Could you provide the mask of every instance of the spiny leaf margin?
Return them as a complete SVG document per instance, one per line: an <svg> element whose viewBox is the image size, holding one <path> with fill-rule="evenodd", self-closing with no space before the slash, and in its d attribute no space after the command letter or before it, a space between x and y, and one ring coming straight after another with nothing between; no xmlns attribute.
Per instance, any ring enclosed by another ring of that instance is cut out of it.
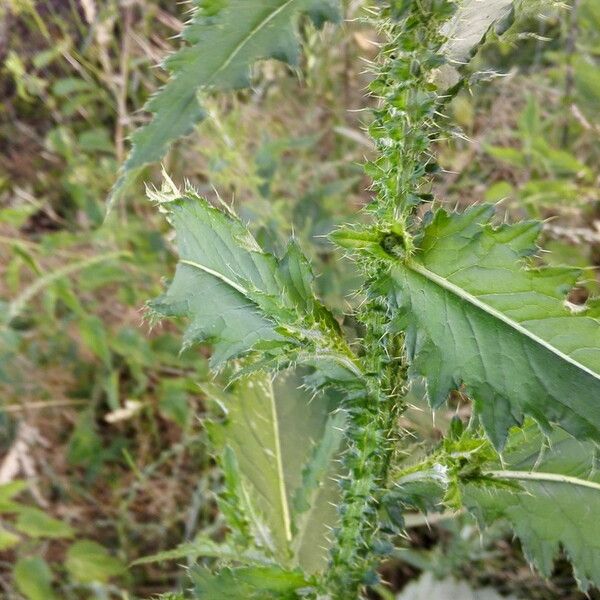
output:
<svg viewBox="0 0 600 600"><path fill-rule="evenodd" d="M162 66L171 74L170 80L147 102L145 109L154 115L152 120L131 135L132 149L110 194L109 210L142 167L161 159L175 140L190 133L195 125L208 115L196 97L200 91L227 91L250 86L250 68L256 62L264 59L275 58L294 66L298 62L299 48L296 31L298 18L303 14L307 14L317 27L327 21L338 22L341 16L339 0L226 0L220 3L209 0L195 0L193 15L180 36L189 44L167 58Z"/></svg>
<svg viewBox="0 0 600 600"><path fill-rule="evenodd" d="M527 423L522 430L513 430L501 459L483 465L483 472L497 480L498 485L485 480L462 483L462 502L478 519L481 524L486 525L503 518L509 521L521 541L526 558L546 577L550 577L561 545L572 565L579 587L586 592L592 584L600 588L600 526L596 517L600 509L600 477L598 473L598 449L592 442L580 442L564 431L555 430L546 438L533 423ZM507 482L513 487L499 484Z"/></svg>
<svg viewBox="0 0 600 600"><path fill-rule="evenodd" d="M298 364L310 365L316 373L305 381L315 389L342 382L346 388L353 387L359 394L364 386L363 375L332 314L316 297L313 287L314 276L309 263L292 239L281 258L263 250L245 225L226 205L220 210L201 197L190 185L182 192L167 175L161 190L148 190L148 196L166 216L175 231L179 259L174 278L165 294L147 303L152 321L167 317L189 317L191 321L184 334L184 347L197 343L212 343L211 367L221 370L228 361L253 353L253 360L245 362L245 368L237 371L238 377L256 370L276 371Z"/></svg>
<svg viewBox="0 0 600 600"><path fill-rule="evenodd" d="M486 431L495 445L502 448L510 426L521 424L525 415L532 416L547 432L555 422L578 438L600 440L600 405L594 400L600 398L600 323L595 301L584 307L569 307L565 296L577 282L580 271L568 268L541 268L524 264L525 257L534 254L540 224L532 222L494 227L491 221L495 209L487 204L473 207L460 214L437 210L415 243L419 248L412 257L395 261L381 285L387 290L396 329L406 331L406 349L410 364L409 376L425 378L429 399L434 407L442 403L451 390L464 388L473 399Z"/></svg>

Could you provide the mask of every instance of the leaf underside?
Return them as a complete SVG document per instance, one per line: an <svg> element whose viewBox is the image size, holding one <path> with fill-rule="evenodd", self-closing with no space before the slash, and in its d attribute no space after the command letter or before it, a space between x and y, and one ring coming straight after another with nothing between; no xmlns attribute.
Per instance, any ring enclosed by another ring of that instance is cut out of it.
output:
<svg viewBox="0 0 600 600"><path fill-rule="evenodd" d="M554 561L561 545L573 566L575 575L581 588L586 591L591 583L600 587L600 479L597 450L594 444L577 440L564 431L555 430L546 441L537 427L531 424L512 433L502 457L502 463L486 465L489 469L498 469L497 475L501 480L503 468L511 474L511 482L519 484L521 490L471 483L462 487L463 502L485 524L504 517L510 522L521 541L526 556L546 578L551 575ZM566 476L563 482L559 476Z"/></svg>
<svg viewBox="0 0 600 600"><path fill-rule="evenodd" d="M440 209L425 229L418 253L413 258L393 267L389 279L391 300L398 310L396 325L406 329L406 344L411 376L425 378L429 399L434 407L439 406L453 389L463 388L472 398L488 435L497 447L502 447L509 428L522 423L524 416L531 416L548 431L555 422L578 438L600 440L600 328L597 309L592 305L574 310L565 303L566 295L576 282L580 273L570 268L525 268L524 257L534 252L540 224L529 222L492 228L490 221L494 209L489 206L476 206L460 214L449 214Z"/></svg>
<svg viewBox="0 0 600 600"><path fill-rule="evenodd" d="M442 28L441 32L448 40L442 48L442 53L453 63L463 64L467 61L483 39L490 28L506 19L511 13L515 0L463 0L459 5L455 14Z"/></svg>
<svg viewBox="0 0 600 600"><path fill-rule="evenodd" d="M196 97L199 91L226 91L247 87L250 83L250 67L259 60L273 58L295 65L298 61L299 45L296 32L298 17L306 13L318 27L325 21L338 21L340 16L338 0L225 0L212 11L207 1L197 0L192 18L182 33L182 38L189 44L165 60L164 67L172 74L169 82L150 99L145 108L153 114L152 121L131 135L132 149L112 192L111 203L115 200L138 170L145 165L159 160L164 156L173 141L191 132L194 126L207 115Z"/></svg>
<svg viewBox="0 0 600 600"><path fill-rule="evenodd" d="M290 566L299 566L306 572L312 573L324 568L327 564L328 534L337 521L338 486L332 479L338 468L335 458L339 455L345 418L343 412L331 413L340 401L334 395L320 394L313 398L301 386L302 374L289 370L275 376L265 373L255 373L236 382L225 392L215 386L204 387L205 392L227 411L225 424L211 424L211 436L216 448L229 448L234 453L248 512L258 543L283 563L288 562Z"/></svg>
<svg viewBox="0 0 600 600"><path fill-rule="evenodd" d="M448 61L434 73L434 80L440 91L454 89L456 85L467 80L461 72L464 66L468 65L481 46L485 44L489 34L503 32L511 22L516 10L515 5L522 3L514 0L462 0L457 6L455 14L441 28L440 33L447 38L440 51Z"/></svg>

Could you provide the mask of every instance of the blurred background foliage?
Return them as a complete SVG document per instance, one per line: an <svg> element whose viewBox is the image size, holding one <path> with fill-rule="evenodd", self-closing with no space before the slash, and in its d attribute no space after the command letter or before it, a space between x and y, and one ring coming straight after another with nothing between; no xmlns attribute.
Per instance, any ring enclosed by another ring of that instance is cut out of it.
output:
<svg viewBox="0 0 600 600"><path fill-rule="evenodd" d="M144 320L144 302L160 293L175 264L172 245L162 218L146 199L141 181L106 219L105 201L127 149L127 135L148 118L140 108L166 77L156 66L175 47L190 6L161 0L4 0L0 8L0 533L0 598L25 600L143 598L179 587L184 571L175 561L127 568L137 558L172 548L201 531L218 537L223 526L213 498L222 482L206 445L203 421L207 408L198 383L209 379L206 348L179 352L181 333L172 323L150 327ZM377 53L377 33L360 19L365 0L345 0L345 25L320 32L303 22L304 60L297 70L268 61L256 69L253 89L204 100L211 117L171 150L164 166L177 183L187 179L209 198L233 204L261 241L277 250L293 234L312 259L321 295L341 319L361 300L349 294L358 281L351 265L335 254L324 236L337 225L351 220L370 197L362 165L373 149L363 130L368 120L368 63ZM443 170L436 184L436 195L451 207L486 201L499 202L508 219L545 218L544 248L552 251L549 260L590 270L586 286L573 292L571 302L580 303L598 286L595 269L600 263L600 3L596 0L576 0L527 15L515 24L508 42L490 38L475 64L486 76L455 98L450 107L463 132L439 147ZM464 516L435 523L411 522L405 546L383 569L395 592L424 570L443 578L458 573L475 585L488 585L524 598L578 598L567 563L559 564L552 580L545 583L529 571L517 545L500 526L482 537L471 519ZM403 425L415 435L415 450L447 427L453 411L469 410L461 398L434 420L415 389ZM159 167L144 173L148 185L160 183Z"/></svg>

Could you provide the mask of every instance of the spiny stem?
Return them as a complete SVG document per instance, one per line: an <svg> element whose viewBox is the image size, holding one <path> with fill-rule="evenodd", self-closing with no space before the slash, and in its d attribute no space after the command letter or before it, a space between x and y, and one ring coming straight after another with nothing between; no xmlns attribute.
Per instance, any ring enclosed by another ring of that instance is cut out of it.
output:
<svg viewBox="0 0 600 600"><path fill-rule="evenodd" d="M366 171L372 177L375 199L367 209L381 235L381 249L396 258L409 258L414 250L412 230L417 205L429 199L430 176L435 170L430 146L440 133L438 109L441 101L431 75L444 61L439 52L444 40L439 26L452 15L456 4L451 0L389 0L376 18L390 41L382 51L378 73L370 90L381 102L369 131L378 151L377 158L366 165ZM368 389L366 394L347 403L350 424L347 431L348 449L345 456L346 476L342 481L341 519L332 551L330 567L324 586L329 597L336 600L360 597L361 588L378 583L376 568L381 547L378 508L387 488L388 471L398 442L397 420L404 408L401 398L406 379L403 347L403 339L390 325L393 316L386 296L374 285L365 285L368 301L357 316L366 331L362 361ZM385 277L389 265L357 252L357 261L371 284Z"/></svg>
<svg viewBox="0 0 600 600"><path fill-rule="evenodd" d="M387 476L391 457L394 451L397 416L401 406L391 390L397 389L403 378L403 369L396 356L397 337L386 335L384 326L385 320L373 303L368 303L365 317L370 323L365 341L367 352L363 360L364 370L367 374L368 392L365 397L359 398L348 404L350 423L347 433L349 448L345 455L346 477L342 480L343 498L341 519L336 542L332 551L330 570L328 574L327 590L335 600L358 596L361 587L377 581L376 567L379 557L373 551L378 535L378 510L381 497L387 487Z"/></svg>

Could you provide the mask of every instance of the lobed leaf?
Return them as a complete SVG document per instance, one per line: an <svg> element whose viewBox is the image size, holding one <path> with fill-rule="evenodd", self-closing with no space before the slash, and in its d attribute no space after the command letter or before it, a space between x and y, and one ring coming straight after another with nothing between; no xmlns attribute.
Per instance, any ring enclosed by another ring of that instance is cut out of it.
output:
<svg viewBox="0 0 600 600"><path fill-rule="evenodd" d="M171 75L171 80L146 104L146 110L154 114L153 119L131 136L132 150L113 189L111 202L117 198L131 178L144 165L162 159L173 141L191 132L195 124L202 120L207 114L196 98L199 91L229 91L250 85L250 67L259 60L275 58L293 65L298 62L299 48L296 32L298 17L306 13L318 27L325 21L338 21L340 17L338 0L226 0L222 2L196 0L194 14L181 35L188 45L169 57L164 65Z"/></svg>
<svg viewBox="0 0 600 600"><path fill-rule="evenodd" d="M464 81L463 67L468 65L479 49L485 42L490 32L499 32L509 24L514 13L516 0L462 0L457 3L455 12L451 18L445 22L439 31L446 39L440 50L441 54L449 61L434 72L434 81L440 90L453 90L460 83Z"/></svg>
<svg viewBox="0 0 600 600"><path fill-rule="evenodd" d="M184 346L200 342L212 343L211 367L218 368L229 360L260 349L260 362L246 365L246 369L276 369L295 363L310 364L322 374L318 379L320 385L334 380L362 386L361 374L339 331L339 326L330 312L317 300L312 287L313 275L308 262L293 240L282 257L278 258L262 250L243 223L234 214L216 209L190 189L183 194L168 181L172 189L150 193L176 231L179 260L174 279L166 293L148 304L154 315L161 317L187 317L192 321L184 333Z"/></svg>
<svg viewBox="0 0 600 600"><path fill-rule="evenodd" d="M151 310L162 316L191 316L191 323L184 335L184 345L205 341L213 343L214 349L211 364L216 366L249 350L258 342L284 342L284 337L275 331L276 324L249 297L252 288L264 294L278 294L279 286L275 278L276 264L273 257L262 252L242 223L212 207L203 199L189 195L161 204L177 234L178 251L180 259L174 279L166 294L150 303Z"/></svg>
<svg viewBox="0 0 600 600"><path fill-rule="evenodd" d="M600 325L595 306L577 307L569 305L565 296L576 282L580 272L569 268L538 268L525 266L524 257L533 252L540 224L529 222L495 228L490 224L493 207L476 205L462 214L449 214L440 209L425 229L414 257L395 264L387 281L392 304L397 307L396 326L406 330L406 348L410 364L410 377L425 377L429 399L434 407L440 405L452 390L463 387L473 399L486 431L495 445L501 447L511 426L522 422L525 415L531 416L548 431L555 422L578 438L600 440Z"/></svg>
<svg viewBox="0 0 600 600"><path fill-rule="evenodd" d="M552 572L554 559L562 546L573 565L575 575L581 588L586 591L591 583L600 587L600 523L597 517L600 512L600 475L597 470L598 464L597 447L592 443L579 441L564 431L555 430L546 441L536 426L530 424L522 430L516 430L511 435L501 461L487 464L484 468L492 470L488 474L500 481L518 483L519 488L469 483L462 486L463 503L485 524L501 518L509 520L522 543L525 556L548 578Z"/></svg>

